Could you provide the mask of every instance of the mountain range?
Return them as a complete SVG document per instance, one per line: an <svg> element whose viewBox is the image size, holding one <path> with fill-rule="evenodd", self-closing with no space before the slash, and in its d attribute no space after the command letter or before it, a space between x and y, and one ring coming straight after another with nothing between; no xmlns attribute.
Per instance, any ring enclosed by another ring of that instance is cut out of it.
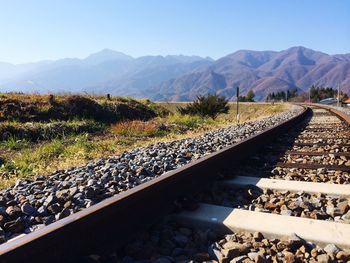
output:
<svg viewBox="0 0 350 263"><path fill-rule="evenodd" d="M32 63L14 65L0 62L0 92L14 91L19 92L57 93L66 92L76 93L85 92L95 94L104 94L109 93L113 95L128 96L166 101L190 101L200 94L217 93L225 96L231 100L235 99L236 87L239 86L242 94L246 94L251 88L254 92L257 100L263 100L268 93L290 89L296 89L301 92L308 90L311 85L315 85L337 87L339 84L342 90L350 94L350 54L331 55L303 47L293 47L282 51L262 51L240 50L216 60L207 57L175 55L163 56L146 56L135 58L113 50L105 49L84 59L69 58L53 61L43 61Z"/></svg>

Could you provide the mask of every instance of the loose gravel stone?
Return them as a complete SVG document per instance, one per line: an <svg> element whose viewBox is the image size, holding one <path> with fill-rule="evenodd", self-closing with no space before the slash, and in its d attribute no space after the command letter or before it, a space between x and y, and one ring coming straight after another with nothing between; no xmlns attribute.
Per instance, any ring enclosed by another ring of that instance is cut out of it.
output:
<svg viewBox="0 0 350 263"><path fill-rule="evenodd" d="M223 237L211 230L190 229L191 233L188 237L187 243L181 247L177 245L175 237L179 234L182 226L174 222L163 222L142 233L134 240L124 246L121 250L111 253L110 256L102 257L98 257L98 261L93 261L98 263L117 262L167 262L218 262L222 263L241 262L347 262L350 258L350 253L339 248L333 244L329 244L322 248L313 243L302 239L295 234L277 239L268 239L260 232L252 233L247 232L233 233L224 236Z"/></svg>
<svg viewBox="0 0 350 263"><path fill-rule="evenodd" d="M291 155L287 154L287 155L281 158L282 162L287 163L311 164L315 164L334 165L347 165L348 161L349 161L349 157L343 156L334 156L334 154L328 154L316 156L300 155Z"/></svg>
<svg viewBox="0 0 350 263"><path fill-rule="evenodd" d="M282 179L299 181L314 182L330 183L339 184L350 184L350 175L348 172L338 171L331 170L323 168L317 169L311 169L291 168L287 168L275 167L271 172L270 178L277 179Z"/></svg>
<svg viewBox="0 0 350 263"><path fill-rule="evenodd" d="M324 251L328 254L332 255L334 257L340 250L336 245L332 244L328 244L324 249Z"/></svg>
<svg viewBox="0 0 350 263"><path fill-rule="evenodd" d="M303 192L294 192L265 189L264 190L252 185L236 188L232 188L218 185L209 191L198 194L195 198L196 201L218 205L255 211L292 216L346 223L350 223L349 217L350 215L350 198L345 198L340 196L336 196L321 194L311 194Z"/></svg>
<svg viewBox="0 0 350 263"><path fill-rule="evenodd" d="M26 203L22 205L21 210L24 214L28 215L32 215L36 214L37 211L36 210L33 206L28 203Z"/></svg>

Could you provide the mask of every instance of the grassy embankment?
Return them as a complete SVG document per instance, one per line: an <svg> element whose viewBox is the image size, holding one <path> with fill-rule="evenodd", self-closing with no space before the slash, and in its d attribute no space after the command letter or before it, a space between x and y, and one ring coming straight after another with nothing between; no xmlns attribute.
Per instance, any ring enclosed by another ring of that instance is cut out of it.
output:
<svg viewBox="0 0 350 263"><path fill-rule="evenodd" d="M0 99L0 189L14 183L16 179L48 174L54 171L82 164L94 159L116 155L126 150L136 147L154 143L160 140L166 141L199 135L208 130L235 124L236 120L235 105L231 105L229 114L221 115L216 120L195 116L179 115L176 111L177 106L185 105L181 103L155 103L145 100L135 100L128 98L115 97L108 101L105 97L50 96L7 94L1 94ZM248 104L241 104L241 121L243 122L265 117L286 110L286 105Z"/></svg>

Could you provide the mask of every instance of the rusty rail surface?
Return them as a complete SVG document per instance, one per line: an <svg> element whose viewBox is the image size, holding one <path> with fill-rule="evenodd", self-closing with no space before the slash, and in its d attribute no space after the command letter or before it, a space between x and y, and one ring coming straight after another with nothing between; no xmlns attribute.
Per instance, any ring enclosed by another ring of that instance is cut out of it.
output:
<svg viewBox="0 0 350 263"><path fill-rule="evenodd" d="M254 153L262 146L270 142L280 134L299 123L310 113L310 109L305 106L303 111L298 115L274 127L268 129L240 142L169 172L134 188L107 199L97 204L17 239L0 245L0 263L41 262L76 262L82 256L88 253L99 254L124 243L135 234L170 212L174 211L173 201L182 196L199 191L212 182L220 172L234 169L238 162Z"/></svg>

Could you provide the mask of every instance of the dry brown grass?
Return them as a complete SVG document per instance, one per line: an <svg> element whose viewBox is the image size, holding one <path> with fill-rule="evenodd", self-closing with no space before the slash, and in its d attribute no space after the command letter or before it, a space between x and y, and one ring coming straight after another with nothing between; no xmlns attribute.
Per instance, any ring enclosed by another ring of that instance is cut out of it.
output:
<svg viewBox="0 0 350 263"><path fill-rule="evenodd" d="M132 136L140 137L155 136L158 132L158 126L155 122L133 121L123 121L125 122L120 122L113 125L111 127L112 132L118 135L129 137L134 137Z"/></svg>

